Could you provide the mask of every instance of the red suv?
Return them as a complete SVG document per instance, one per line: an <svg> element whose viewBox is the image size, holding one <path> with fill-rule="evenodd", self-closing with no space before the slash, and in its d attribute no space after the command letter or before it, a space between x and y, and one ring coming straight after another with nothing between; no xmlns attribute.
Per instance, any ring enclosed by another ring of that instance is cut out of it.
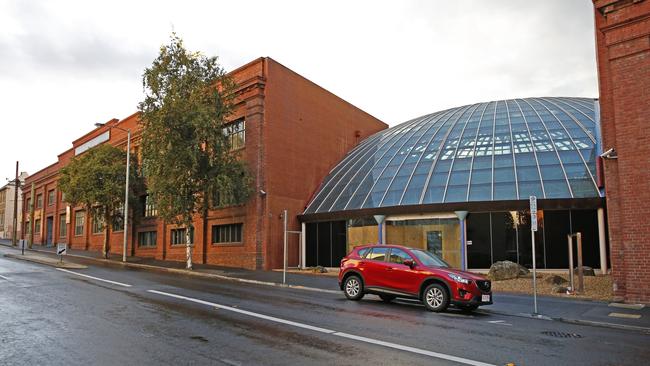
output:
<svg viewBox="0 0 650 366"><path fill-rule="evenodd" d="M359 300L366 294L375 294L388 303L397 297L412 298L421 300L427 309L436 312L442 312L451 304L468 311L475 310L478 306L492 304L491 282L482 276L464 271L453 269L439 257L427 251L395 245L367 245L354 248L350 254L342 259L338 279L340 288L349 300Z"/></svg>

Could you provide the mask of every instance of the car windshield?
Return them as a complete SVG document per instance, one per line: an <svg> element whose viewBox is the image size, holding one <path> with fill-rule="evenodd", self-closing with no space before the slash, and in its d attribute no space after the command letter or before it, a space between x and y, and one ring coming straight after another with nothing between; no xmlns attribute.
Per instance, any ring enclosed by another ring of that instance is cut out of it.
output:
<svg viewBox="0 0 650 366"><path fill-rule="evenodd" d="M412 250L411 251L422 264L426 266L449 267L449 265L442 259L436 255L427 251L421 250Z"/></svg>

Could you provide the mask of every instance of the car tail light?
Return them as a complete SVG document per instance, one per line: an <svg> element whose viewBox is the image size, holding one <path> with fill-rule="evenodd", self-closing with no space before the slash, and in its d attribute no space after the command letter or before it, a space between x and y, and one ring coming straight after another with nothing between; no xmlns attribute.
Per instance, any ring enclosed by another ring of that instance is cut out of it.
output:
<svg viewBox="0 0 650 366"><path fill-rule="evenodd" d="M342 260L341 258L340 266L343 267L345 262L347 262L349 258L345 257Z"/></svg>

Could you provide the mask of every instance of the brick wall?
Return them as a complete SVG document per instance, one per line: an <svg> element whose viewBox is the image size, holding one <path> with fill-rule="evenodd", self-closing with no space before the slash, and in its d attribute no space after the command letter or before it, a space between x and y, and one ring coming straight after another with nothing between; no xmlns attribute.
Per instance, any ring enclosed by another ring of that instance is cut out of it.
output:
<svg viewBox="0 0 650 366"><path fill-rule="evenodd" d="M605 159L604 169L614 292L617 298L624 301L650 303L650 227L646 224L650 213L650 127L650 0L637 1L594 0L595 18L603 145L603 149L615 148L619 159Z"/></svg>
<svg viewBox="0 0 650 366"><path fill-rule="evenodd" d="M254 194L245 205L210 211L205 219L197 216L194 221L194 239L193 262L236 267L273 269L282 266L282 219L279 215L285 208L289 210L289 230L300 230L296 216L302 212L310 197L330 170L353 146L371 134L388 126L269 58L259 58L229 73L238 84L238 95L232 120L244 117L246 124L246 144L238 153L246 161L255 180ZM137 224L129 227L128 254L165 260L185 261L186 249L184 245L171 245L171 231L175 226L154 218L139 218ZM113 124L132 131L132 158L137 158L140 139L138 115L134 114L122 120L112 119L104 127L96 128L73 142L73 148L59 155L57 163L29 177L27 184L35 183L36 191L46 197L48 188L55 187L59 169L67 164L75 153L75 148L102 134ZM101 251L105 235L92 233L92 219L87 212L83 235L74 235L75 213L81 207L70 207L70 220L65 237L58 237L59 214L66 212L66 205L57 191L57 203L52 207L48 207L43 215L52 217L54 221L53 243L65 242L75 249ZM238 243L212 244L212 225L243 224L242 242ZM138 232L156 231L156 246L151 248L138 246ZM126 144L126 132L111 128L109 143L124 148ZM110 235L111 253L122 253L123 232L115 232ZM291 264L297 264L297 240L292 247ZM35 235L34 243L44 243L44 235Z"/></svg>

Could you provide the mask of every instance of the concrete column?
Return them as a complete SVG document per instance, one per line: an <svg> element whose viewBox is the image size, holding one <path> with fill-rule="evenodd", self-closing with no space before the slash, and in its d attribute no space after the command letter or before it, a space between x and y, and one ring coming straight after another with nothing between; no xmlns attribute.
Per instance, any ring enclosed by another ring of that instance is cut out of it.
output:
<svg viewBox="0 0 650 366"><path fill-rule="evenodd" d="M454 211L460 221L460 247L461 251L460 255L461 259L461 270L467 270L466 245L465 224L468 213L467 211Z"/></svg>
<svg viewBox="0 0 650 366"><path fill-rule="evenodd" d="M602 274L607 274L607 258L605 230L605 225L604 208L598 208L597 213L599 240L600 264Z"/></svg>
<svg viewBox="0 0 650 366"><path fill-rule="evenodd" d="M385 219L385 215L374 215L374 217L378 224L378 239L379 244L386 244L385 235L384 223Z"/></svg>

